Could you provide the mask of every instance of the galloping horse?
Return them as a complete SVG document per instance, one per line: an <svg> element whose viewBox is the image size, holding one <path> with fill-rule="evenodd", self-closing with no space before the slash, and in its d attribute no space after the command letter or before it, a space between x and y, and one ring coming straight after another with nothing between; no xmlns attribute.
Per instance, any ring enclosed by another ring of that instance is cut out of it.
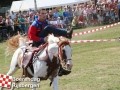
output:
<svg viewBox="0 0 120 90"><path fill-rule="evenodd" d="M71 59L72 54L70 45L69 41L65 38L62 38L56 37L53 35L49 35L48 38L48 43L45 48L37 52L37 55L32 58L33 64L32 62L33 68L33 72L30 67L29 65L26 70L26 72L27 70L29 74L34 78L46 79L50 79L51 82L53 87L53 90L58 90L58 72L61 64L66 67L66 69L70 70L71 72L72 64L72 57ZM29 45L26 43L26 39L24 39L24 38L20 36L16 36L15 38L14 36L14 41L12 37L11 40L9 42L12 46L14 49L15 47L17 48L14 53L12 59L9 71L8 71L7 75L13 75L16 70L23 67L21 67L22 65L21 60L22 60L26 49ZM34 81L33 84L37 84L38 83ZM36 90L36 88L31 88L34 90ZM10 45L9 46L10 48Z"/></svg>

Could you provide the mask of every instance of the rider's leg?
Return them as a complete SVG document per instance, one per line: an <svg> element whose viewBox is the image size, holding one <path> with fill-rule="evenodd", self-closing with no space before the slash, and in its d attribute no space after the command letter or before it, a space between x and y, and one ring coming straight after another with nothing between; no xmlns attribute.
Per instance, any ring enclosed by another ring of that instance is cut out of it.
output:
<svg viewBox="0 0 120 90"><path fill-rule="evenodd" d="M57 28L51 25L49 25L45 27L41 34L44 36L47 36L48 34L53 33L54 35L63 36L71 39L72 38L72 34L73 30L72 29L69 31L68 31L65 29Z"/></svg>
<svg viewBox="0 0 120 90"><path fill-rule="evenodd" d="M53 27L55 26L49 25L45 27L44 30L46 33L52 33L57 35L66 36L67 36L67 30L58 28Z"/></svg>

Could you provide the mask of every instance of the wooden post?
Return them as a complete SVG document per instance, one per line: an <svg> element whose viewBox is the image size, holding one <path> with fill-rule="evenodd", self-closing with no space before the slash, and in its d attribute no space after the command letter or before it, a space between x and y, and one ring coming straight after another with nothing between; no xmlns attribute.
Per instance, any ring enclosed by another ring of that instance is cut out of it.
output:
<svg viewBox="0 0 120 90"><path fill-rule="evenodd" d="M37 11L37 4L36 0L34 0L35 11Z"/></svg>

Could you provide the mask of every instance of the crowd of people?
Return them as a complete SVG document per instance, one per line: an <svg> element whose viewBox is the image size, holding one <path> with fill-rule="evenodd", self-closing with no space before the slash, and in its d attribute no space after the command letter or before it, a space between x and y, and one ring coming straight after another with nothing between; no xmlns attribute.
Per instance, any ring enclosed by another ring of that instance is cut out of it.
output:
<svg viewBox="0 0 120 90"><path fill-rule="evenodd" d="M81 4L77 4L70 6L65 6L57 7L49 9L46 9L47 14L46 12L47 21L48 23L53 25L58 28L65 28L69 25L70 25L75 28L85 27L89 26L98 25L114 23L120 21L120 3L119 3L116 1L112 2L105 2L107 3L97 2L96 6L95 4L86 4L88 3ZM0 16L0 34L1 38L6 39L7 39L12 36L16 34L17 34L18 30L21 34L26 34L28 33L28 29L31 24L36 20L38 19L39 12L30 9L29 11L22 11L16 12L10 11L12 12L6 12L5 16Z"/></svg>
<svg viewBox="0 0 120 90"><path fill-rule="evenodd" d="M77 6L76 7L74 14L73 20L72 22L72 26L76 26L74 27L79 26L77 27L81 26L79 27L98 25L108 24L118 22L120 19L120 3L119 3L116 1L112 2L107 2L105 3L99 2L98 1L96 5L81 5L81 4Z"/></svg>

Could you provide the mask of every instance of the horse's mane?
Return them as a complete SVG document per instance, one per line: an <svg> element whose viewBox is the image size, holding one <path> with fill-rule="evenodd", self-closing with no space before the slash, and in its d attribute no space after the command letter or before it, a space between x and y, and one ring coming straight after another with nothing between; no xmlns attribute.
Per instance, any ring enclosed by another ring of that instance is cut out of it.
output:
<svg viewBox="0 0 120 90"><path fill-rule="evenodd" d="M48 43L57 43L62 44L60 43L68 42L69 43L68 39L64 37L56 37L52 34L48 35Z"/></svg>
<svg viewBox="0 0 120 90"><path fill-rule="evenodd" d="M56 37L52 34L49 34L48 37L48 43L50 44L55 43L60 41L58 37Z"/></svg>

